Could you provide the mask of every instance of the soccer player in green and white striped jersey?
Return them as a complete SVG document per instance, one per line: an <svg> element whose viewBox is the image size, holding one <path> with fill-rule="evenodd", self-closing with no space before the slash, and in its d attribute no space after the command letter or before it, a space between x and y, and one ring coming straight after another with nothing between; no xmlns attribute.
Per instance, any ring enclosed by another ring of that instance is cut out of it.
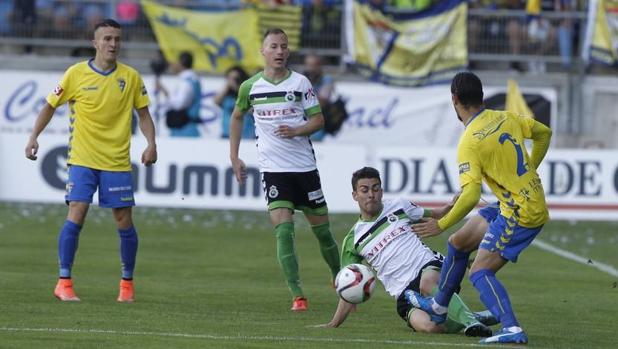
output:
<svg viewBox="0 0 618 349"><path fill-rule="evenodd" d="M438 333L456 333L463 330L466 335L487 337L492 335L491 329L479 321L492 319L483 319L470 311L458 296L453 297L449 307L448 321L439 325L431 321L430 316L422 310L413 307L407 296L413 291L431 294L438 283L443 256L424 245L411 228L411 223L425 217L441 217L449 211L452 205L448 205L436 210L424 209L405 199L382 200L383 191L379 171L370 167L365 167L352 174L353 199L358 202L361 216L344 239L342 250L342 266L365 261L376 271L377 277L390 295L397 298L397 311L400 316L410 327L419 332ZM329 327L337 327L342 324L354 306L340 298L337 309L330 323L318 326ZM486 315L486 311L478 314Z"/></svg>
<svg viewBox="0 0 618 349"><path fill-rule="evenodd" d="M235 108L232 114L230 128L230 157L236 178L242 185L246 177L245 163L238 156L244 113L252 108L255 124L259 167L277 242L277 256L293 298L292 311L303 311L307 309L307 300L300 286L299 268L294 246L294 209L303 211L320 245L320 250L334 278L340 269L338 247L330 231L326 201L322 189L313 148L309 136L324 126L324 120L317 97L307 77L286 68L289 55L287 34L280 29L269 29L265 34L261 51L265 61L265 69L241 84Z"/></svg>

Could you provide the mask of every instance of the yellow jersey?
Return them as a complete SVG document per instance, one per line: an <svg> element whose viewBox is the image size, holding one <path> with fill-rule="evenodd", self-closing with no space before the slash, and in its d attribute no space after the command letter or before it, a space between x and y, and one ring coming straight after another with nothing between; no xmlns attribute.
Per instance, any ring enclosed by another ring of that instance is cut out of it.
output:
<svg viewBox="0 0 618 349"><path fill-rule="evenodd" d="M459 143L457 156L460 184L462 188L466 185L472 183L480 185L483 178L500 202L500 213L507 218L516 220L520 226L531 228L539 226L548 221L549 215L546 204L543 186L536 170L532 164L523 141L532 137L532 129L535 122L532 118L522 117L511 112L491 110L483 110L469 121Z"/></svg>
<svg viewBox="0 0 618 349"><path fill-rule="evenodd" d="M146 89L140 75L135 69L118 62L113 70L106 72L98 70L91 59L71 66L65 73L62 79L54 91L47 96L47 102L54 108L68 102L69 106L70 133L68 149L68 164L82 166L94 169L110 171L131 171L130 157L131 121L134 109L140 109L149 105L149 100Z"/></svg>

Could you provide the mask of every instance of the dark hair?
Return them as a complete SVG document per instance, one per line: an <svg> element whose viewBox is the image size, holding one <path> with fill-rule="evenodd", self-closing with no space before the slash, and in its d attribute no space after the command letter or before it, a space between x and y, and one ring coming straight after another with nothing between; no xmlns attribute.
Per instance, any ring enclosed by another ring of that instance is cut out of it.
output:
<svg viewBox="0 0 618 349"><path fill-rule="evenodd" d="M375 178L379 180L379 181L381 185L381 180L379 171L376 169L372 167L363 167L353 173L351 182L352 186L352 188L355 192L357 184L360 179L371 179Z"/></svg>
<svg viewBox="0 0 618 349"><path fill-rule="evenodd" d="M483 90L481 81L476 75L471 72L461 72L456 74L452 81L451 88L451 93L456 96L457 96L462 105L466 107L472 107L481 106L483 103Z"/></svg>
<svg viewBox="0 0 618 349"><path fill-rule="evenodd" d="M181 66L187 69L188 69L192 68L193 64L193 56L190 52L186 51L184 51L180 53L179 58L179 62Z"/></svg>
<svg viewBox="0 0 618 349"><path fill-rule="evenodd" d="M267 29L263 37L263 41L270 35L281 34L285 35L287 38L287 34L280 28L271 28Z"/></svg>
<svg viewBox="0 0 618 349"><path fill-rule="evenodd" d="M104 20L96 24L94 28L94 32L96 32L99 28L104 27L111 27L119 29L121 29L121 25L116 21L108 18L109 19L104 19Z"/></svg>
<svg viewBox="0 0 618 349"><path fill-rule="evenodd" d="M226 76L230 73L233 72L237 72L239 76L238 79L239 80L238 83L240 86L240 82L241 83L248 79L249 77L247 73L242 67L238 66L233 66L226 70L224 75Z"/></svg>

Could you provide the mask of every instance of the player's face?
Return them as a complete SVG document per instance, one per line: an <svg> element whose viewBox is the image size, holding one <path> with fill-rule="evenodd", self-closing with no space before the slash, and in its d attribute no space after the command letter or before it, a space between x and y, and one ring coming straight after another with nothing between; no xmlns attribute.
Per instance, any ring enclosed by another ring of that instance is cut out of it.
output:
<svg viewBox="0 0 618 349"><path fill-rule="evenodd" d="M272 68L277 69L281 69L287 67L287 61L289 56L288 41L286 34L272 34L267 36L264 40L261 52L265 59L266 66Z"/></svg>
<svg viewBox="0 0 618 349"><path fill-rule="evenodd" d="M380 180L376 178L364 178L357 181L356 188L352 194L355 201L357 201L362 214L366 216L374 216L379 213L382 208L382 201L383 191Z"/></svg>
<svg viewBox="0 0 618 349"><path fill-rule="evenodd" d="M117 58L120 49L121 43L121 31L119 28L107 27L99 27L95 33L94 36L93 44L96 50L98 56L100 56L104 60L108 62L115 62Z"/></svg>

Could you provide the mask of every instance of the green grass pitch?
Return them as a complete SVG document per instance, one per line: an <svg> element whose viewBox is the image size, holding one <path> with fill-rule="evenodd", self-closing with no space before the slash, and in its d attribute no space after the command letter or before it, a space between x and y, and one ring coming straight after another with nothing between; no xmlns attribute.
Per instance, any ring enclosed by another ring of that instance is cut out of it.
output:
<svg viewBox="0 0 618 349"><path fill-rule="evenodd" d="M217 211L135 208L135 222L140 238L136 275L136 304L119 304L115 302L120 274L118 239L109 210L92 207L81 235L73 276L76 290L83 302L72 304L61 303L52 296L57 274L56 247L58 231L65 218L67 207L60 205L0 203L0 348L360 348L445 348L476 347L477 340L460 335L425 335L411 332L396 315L394 302L379 285L371 300L359 307L339 329L311 328L329 320L337 303L335 292L329 285L329 272L320 255L317 243L301 215L296 215L296 243L304 289L309 300L309 311L298 314L290 312L291 299L275 257L275 242L266 212ZM510 293L516 314L530 337L529 348L617 348L618 278L532 246L525 251L516 265L509 265L499 274ZM618 268L618 223L549 222L539 239L566 250ZM339 244L355 219L355 215L331 215L332 227ZM466 278L461 295L474 310L481 310L481 305L475 290ZM445 235L427 241L432 248L445 252Z"/></svg>

